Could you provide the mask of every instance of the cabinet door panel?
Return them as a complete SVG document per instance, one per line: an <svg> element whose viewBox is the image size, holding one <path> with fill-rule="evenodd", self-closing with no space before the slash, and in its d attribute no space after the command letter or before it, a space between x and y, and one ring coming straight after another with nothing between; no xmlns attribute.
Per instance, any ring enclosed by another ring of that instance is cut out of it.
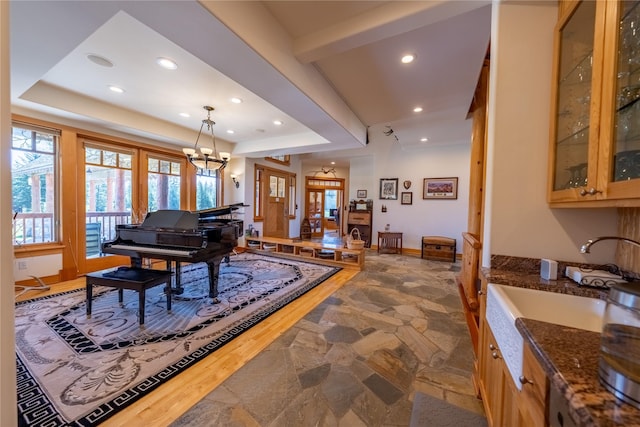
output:
<svg viewBox="0 0 640 427"><path fill-rule="evenodd" d="M640 206L640 47L640 0L600 1L596 2L585 0L576 1L562 0L560 8L562 12L556 29L552 120L548 193L548 202L556 206L620 206Z"/></svg>
<svg viewBox="0 0 640 427"><path fill-rule="evenodd" d="M603 161L598 186L605 189L605 196L610 199L634 197L638 197L638 188L640 184L640 47L640 32L637 28L640 24L640 1L636 0L609 3L607 11L607 28L611 29L605 39L606 46L604 75L613 77L604 80L603 87L603 101L602 111L601 148Z"/></svg>
<svg viewBox="0 0 640 427"><path fill-rule="evenodd" d="M540 426L547 425L546 418L546 402L548 391L548 381L545 373L535 357L529 345L525 345L523 357L523 376L526 382L522 387L520 403L521 412L523 420L523 425Z"/></svg>
<svg viewBox="0 0 640 427"><path fill-rule="evenodd" d="M556 47L558 51L556 70L555 117L554 151L555 165L553 177L553 191L568 190L583 187L588 184L589 180L595 178L589 160L589 144L598 138L592 132L592 93L598 93L593 77L598 68L594 68L600 58L594 56L594 38L596 18L596 2L584 1L579 3L566 21L560 25L556 39Z"/></svg>

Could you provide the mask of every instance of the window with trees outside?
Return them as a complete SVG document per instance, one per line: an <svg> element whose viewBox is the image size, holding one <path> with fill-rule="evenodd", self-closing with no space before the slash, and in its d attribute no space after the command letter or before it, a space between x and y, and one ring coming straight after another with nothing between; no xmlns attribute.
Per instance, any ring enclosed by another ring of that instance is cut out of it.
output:
<svg viewBox="0 0 640 427"><path fill-rule="evenodd" d="M87 240L86 253L88 257L99 255L100 247L99 243L104 241L113 240L116 234L116 225L120 224L137 223L142 219L133 216L132 197L132 179L133 151L90 143L85 143L85 199ZM96 237L89 240L90 234Z"/></svg>
<svg viewBox="0 0 640 427"><path fill-rule="evenodd" d="M148 199L147 203L149 212L155 211L161 209L180 209L181 164L175 161L149 156L147 161L148 183Z"/></svg>
<svg viewBox="0 0 640 427"><path fill-rule="evenodd" d="M59 221L58 214L58 192L57 188L58 174L58 149L59 131L25 124L14 123L12 130L12 149L11 153L12 179L13 239L13 245L37 244L57 242Z"/></svg>
<svg viewBox="0 0 640 427"><path fill-rule="evenodd" d="M219 170L200 169L199 167L196 177L196 209L200 210L212 208L218 206L218 202L219 178L220 174Z"/></svg>

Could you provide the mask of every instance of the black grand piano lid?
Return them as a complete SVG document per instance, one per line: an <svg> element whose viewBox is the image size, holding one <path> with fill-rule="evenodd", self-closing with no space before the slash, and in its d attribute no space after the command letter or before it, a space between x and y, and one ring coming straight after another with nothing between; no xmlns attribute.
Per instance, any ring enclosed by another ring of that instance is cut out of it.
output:
<svg viewBox="0 0 640 427"><path fill-rule="evenodd" d="M141 226L144 228L169 228L179 230L194 230L198 228L199 218L198 214L189 211L181 210L156 210L158 211L148 212Z"/></svg>
<svg viewBox="0 0 640 427"><path fill-rule="evenodd" d="M238 203L211 208L204 209L197 211L198 215L199 215L201 220L203 219L214 218L220 216L228 215L233 213L243 207L247 207L250 205L246 205L242 202Z"/></svg>

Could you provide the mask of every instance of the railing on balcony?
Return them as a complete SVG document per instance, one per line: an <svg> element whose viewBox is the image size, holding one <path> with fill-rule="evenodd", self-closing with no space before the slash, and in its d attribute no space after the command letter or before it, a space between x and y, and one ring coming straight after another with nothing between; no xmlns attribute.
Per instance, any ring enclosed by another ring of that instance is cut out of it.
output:
<svg viewBox="0 0 640 427"><path fill-rule="evenodd" d="M116 236L116 225L123 224L131 224L131 212L124 211L122 212L88 212L86 215L86 223L100 223L100 236L102 242L114 240Z"/></svg>
<svg viewBox="0 0 640 427"><path fill-rule="evenodd" d="M13 221L13 230L14 245L20 246L26 244L48 243L54 241L55 237L54 233L53 214L49 213L17 213ZM100 242L109 241L115 239L116 230L116 225L121 224L127 224L131 223L131 212L88 212L86 215L86 223L100 223Z"/></svg>
<svg viewBox="0 0 640 427"><path fill-rule="evenodd" d="M35 243L45 243L52 242L55 237L53 233L53 214L49 213L17 213L14 217L12 234L14 241L14 245L19 245Z"/></svg>

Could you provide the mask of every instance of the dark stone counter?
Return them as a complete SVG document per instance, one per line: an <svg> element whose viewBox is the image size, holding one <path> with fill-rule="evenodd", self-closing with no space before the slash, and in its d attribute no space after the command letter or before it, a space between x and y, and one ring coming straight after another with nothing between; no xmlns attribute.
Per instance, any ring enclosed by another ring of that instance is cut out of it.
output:
<svg viewBox="0 0 640 427"><path fill-rule="evenodd" d="M529 319L518 319L515 324L527 343L531 343L534 353L550 380L550 386L559 390L569 403L569 412L574 421L581 426L640 426L640 410L618 400L599 383L598 374L598 365L600 346L600 333L572 328ZM568 279L559 277L557 281L549 281L539 278L539 262L536 268L535 261L528 265L518 258L516 266L506 257L502 257L502 263L493 268L482 268L481 275L490 283L494 283L603 299L606 299L608 291L580 286Z"/></svg>

